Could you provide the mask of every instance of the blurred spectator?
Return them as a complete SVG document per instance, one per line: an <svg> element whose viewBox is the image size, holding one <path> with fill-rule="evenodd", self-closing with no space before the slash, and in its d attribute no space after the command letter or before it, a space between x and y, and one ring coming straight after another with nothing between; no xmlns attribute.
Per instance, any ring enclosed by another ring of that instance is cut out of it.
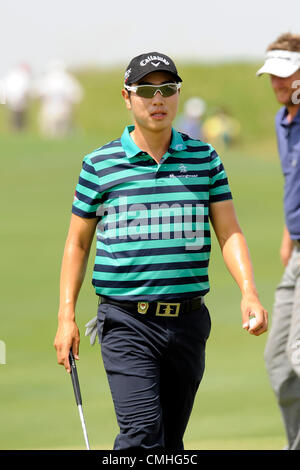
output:
<svg viewBox="0 0 300 470"><path fill-rule="evenodd" d="M208 117L205 121L203 125L203 132L205 140L211 143L211 144L219 149L222 148L226 148L236 141L240 133L240 125L238 121L230 115L228 111L221 107L215 109L212 115Z"/></svg>
<svg viewBox="0 0 300 470"><path fill-rule="evenodd" d="M184 113L180 116L176 126L178 130L186 134L191 138L196 139L203 140L202 129L202 118L206 108L206 104L202 99L197 97L194 97L187 100L184 105Z"/></svg>
<svg viewBox="0 0 300 470"><path fill-rule="evenodd" d="M27 112L29 103L29 99L31 95L31 72L30 67L26 64L20 64L11 70L2 82L2 94L6 105L10 112L10 119L13 130L19 131L24 129L26 125Z"/></svg>
<svg viewBox="0 0 300 470"><path fill-rule="evenodd" d="M83 96L83 91L81 86L77 80L70 74L65 69L64 65L57 61L49 63L45 75L38 80L36 84L35 91L36 97L41 100L41 106L39 118L39 122L41 133L47 137L63 137L70 133L73 129L73 115L75 105L81 101Z"/></svg>

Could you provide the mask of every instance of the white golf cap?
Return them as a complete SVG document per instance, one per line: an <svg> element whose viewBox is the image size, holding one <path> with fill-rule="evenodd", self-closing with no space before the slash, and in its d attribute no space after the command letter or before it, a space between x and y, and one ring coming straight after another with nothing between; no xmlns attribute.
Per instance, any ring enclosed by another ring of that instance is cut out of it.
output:
<svg viewBox="0 0 300 470"><path fill-rule="evenodd" d="M300 67L300 52L289 51L285 50L272 50L267 52L265 62L263 66L257 71L256 75L259 76L265 73L274 75L280 77L285 78L290 76L296 72Z"/></svg>

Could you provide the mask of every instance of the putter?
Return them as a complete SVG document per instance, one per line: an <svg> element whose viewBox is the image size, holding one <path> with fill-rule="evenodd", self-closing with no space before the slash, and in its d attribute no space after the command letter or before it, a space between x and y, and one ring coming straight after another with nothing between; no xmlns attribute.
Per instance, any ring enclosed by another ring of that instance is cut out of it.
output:
<svg viewBox="0 0 300 470"><path fill-rule="evenodd" d="M82 407L82 400L79 383L76 365L74 356L73 355L72 350L70 350L69 356L69 360L71 368L71 376L73 387L75 398L78 408L80 418L84 436L86 446L87 450L90 450L89 442L85 423Z"/></svg>

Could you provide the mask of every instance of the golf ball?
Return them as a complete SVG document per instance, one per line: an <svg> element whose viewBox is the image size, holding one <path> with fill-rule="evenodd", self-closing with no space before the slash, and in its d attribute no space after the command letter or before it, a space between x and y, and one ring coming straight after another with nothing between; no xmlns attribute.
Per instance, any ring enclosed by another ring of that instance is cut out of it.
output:
<svg viewBox="0 0 300 470"><path fill-rule="evenodd" d="M256 318L254 317L249 320L249 325L250 329L254 328L256 324Z"/></svg>

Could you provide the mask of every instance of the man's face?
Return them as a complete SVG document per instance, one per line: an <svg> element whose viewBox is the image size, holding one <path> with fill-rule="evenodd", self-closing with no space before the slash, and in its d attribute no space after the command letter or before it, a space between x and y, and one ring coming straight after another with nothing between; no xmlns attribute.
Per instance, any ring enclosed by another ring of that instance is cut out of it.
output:
<svg viewBox="0 0 300 470"><path fill-rule="evenodd" d="M271 84L275 94L278 102L286 106L289 106L293 104L292 99L292 95L296 92L299 87L295 88L291 87L296 80L300 80L300 70L299 70L290 76L285 78L282 78L274 75L270 75Z"/></svg>
<svg viewBox="0 0 300 470"><path fill-rule="evenodd" d="M160 92L157 92L153 98L145 98L138 96L135 92L131 92L129 97L128 92L123 89L122 92L127 108L132 111L133 117L136 125L143 129L149 130L154 132L161 131L168 128L171 128L173 120L175 119L177 113L179 98L179 92L169 97L163 97ZM165 72L154 72L147 75L137 83L133 84L136 85L146 84L157 85L173 82L175 81L171 73Z"/></svg>

